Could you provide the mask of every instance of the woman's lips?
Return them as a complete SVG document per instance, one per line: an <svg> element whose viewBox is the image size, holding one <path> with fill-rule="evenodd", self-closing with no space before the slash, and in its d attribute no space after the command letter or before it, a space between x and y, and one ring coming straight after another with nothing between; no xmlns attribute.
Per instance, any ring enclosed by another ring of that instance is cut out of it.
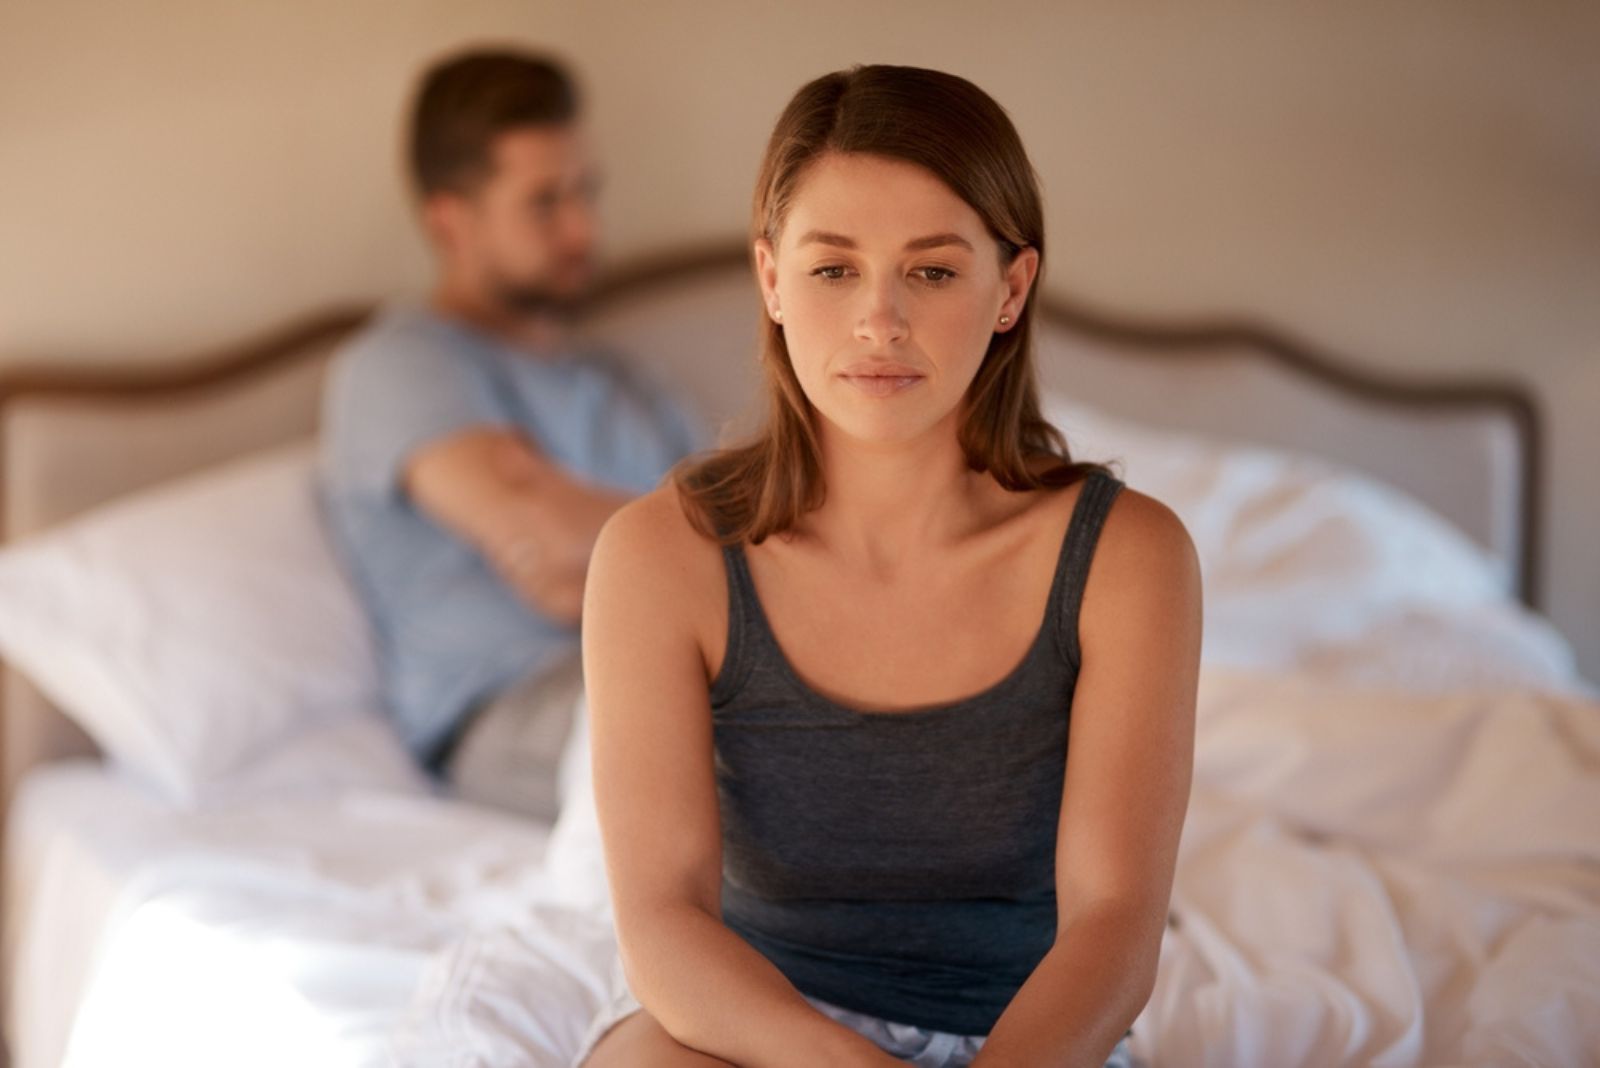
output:
<svg viewBox="0 0 1600 1068"><path fill-rule="evenodd" d="M839 375L845 381L863 392L873 396L885 396L894 394L911 387L922 381L924 376L915 369L905 365L885 363L859 364L848 368Z"/></svg>

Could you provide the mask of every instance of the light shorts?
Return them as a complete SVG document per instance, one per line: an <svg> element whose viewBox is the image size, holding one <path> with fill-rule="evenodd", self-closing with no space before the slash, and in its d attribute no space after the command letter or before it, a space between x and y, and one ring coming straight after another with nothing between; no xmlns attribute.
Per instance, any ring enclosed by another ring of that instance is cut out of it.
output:
<svg viewBox="0 0 1600 1068"><path fill-rule="evenodd" d="M455 798L499 808L551 825L558 818L563 792L560 769L577 720L583 715L578 703L584 693L580 651L576 645L562 650L532 672L478 704L445 755L441 771Z"/></svg>
<svg viewBox="0 0 1600 1068"><path fill-rule="evenodd" d="M802 995L814 1008L871 1041L885 1052L918 1068L966 1068L988 1036L951 1034L885 1020L839 1006L808 995ZM579 1068L605 1034L625 1017L642 1007L623 982L619 991L592 1021L571 1068ZM1128 1047L1128 1037L1117 1043L1105 1064L1107 1068L1136 1068Z"/></svg>

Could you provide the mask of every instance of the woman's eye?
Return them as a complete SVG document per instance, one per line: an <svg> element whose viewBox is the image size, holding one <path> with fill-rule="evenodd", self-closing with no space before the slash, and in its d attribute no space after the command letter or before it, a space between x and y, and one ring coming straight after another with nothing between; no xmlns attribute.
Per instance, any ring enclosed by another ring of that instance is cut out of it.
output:
<svg viewBox="0 0 1600 1068"><path fill-rule="evenodd" d="M913 275L926 284L938 286L945 283L955 277L955 272L947 267L927 266L914 269ZM810 272L812 276L819 277L828 282L839 282L844 280L850 268L843 265L826 265L814 269Z"/></svg>

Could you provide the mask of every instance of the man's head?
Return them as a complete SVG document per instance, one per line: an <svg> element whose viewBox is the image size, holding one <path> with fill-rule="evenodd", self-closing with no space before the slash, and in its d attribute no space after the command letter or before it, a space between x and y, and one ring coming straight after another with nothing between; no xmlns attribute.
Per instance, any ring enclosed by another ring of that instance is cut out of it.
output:
<svg viewBox="0 0 1600 1068"><path fill-rule="evenodd" d="M591 276L596 237L595 197L599 178L578 117L578 96L571 78L556 60L498 48L457 53L438 62L423 76L412 113L408 158L425 225L449 285L498 310L521 315L558 309L580 296Z"/></svg>

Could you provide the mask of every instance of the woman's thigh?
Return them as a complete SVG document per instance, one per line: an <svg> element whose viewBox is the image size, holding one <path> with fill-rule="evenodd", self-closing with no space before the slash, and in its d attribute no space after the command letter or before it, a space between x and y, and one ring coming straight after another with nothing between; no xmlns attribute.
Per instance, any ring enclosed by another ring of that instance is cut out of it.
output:
<svg viewBox="0 0 1600 1068"><path fill-rule="evenodd" d="M734 1068L729 1062L687 1047L678 1042L643 1008L630 1014L606 1032L586 1059L581 1062L583 1068Z"/></svg>

